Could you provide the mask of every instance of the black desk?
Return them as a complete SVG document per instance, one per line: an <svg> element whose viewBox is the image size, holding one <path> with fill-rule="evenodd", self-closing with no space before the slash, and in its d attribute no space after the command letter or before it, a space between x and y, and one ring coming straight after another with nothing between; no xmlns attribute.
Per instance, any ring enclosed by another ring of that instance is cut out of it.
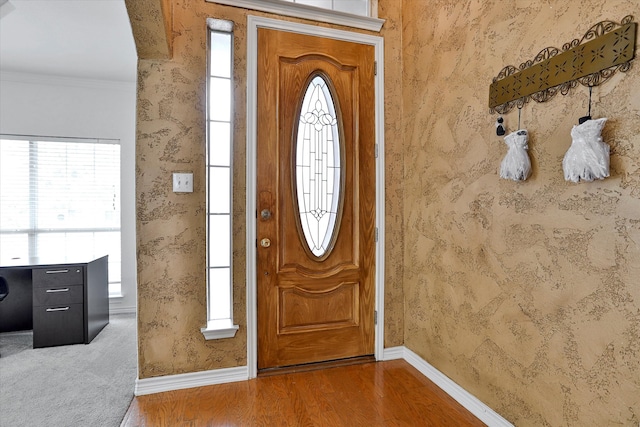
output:
<svg viewBox="0 0 640 427"><path fill-rule="evenodd" d="M108 277L108 255L97 259L81 260L43 260L39 259L7 260L0 261L0 276L7 280L9 287L9 294L0 304L0 332L33 329L33 348L82 343L88 344L109 322Z"/></svg>

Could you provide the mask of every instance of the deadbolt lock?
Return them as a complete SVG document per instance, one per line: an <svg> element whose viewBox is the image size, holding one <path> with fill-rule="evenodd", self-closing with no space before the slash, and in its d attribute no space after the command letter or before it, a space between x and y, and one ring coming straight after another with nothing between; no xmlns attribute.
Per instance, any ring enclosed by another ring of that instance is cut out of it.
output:
<svg viewBox="0 0 640 427"><path fill-rule="evenodd" d="M268 220L270 217L271 219L271 211L268 209L263 209L261 212L261 218L265 220Z"/></svg>
<svg viewBox="0 0 640 427"><path fill-rule="evenodd" d="M260 244L262 247L266 248L270 247L271 243L270 239L266 238L262 238L264 239L261 239Z"/></svg>

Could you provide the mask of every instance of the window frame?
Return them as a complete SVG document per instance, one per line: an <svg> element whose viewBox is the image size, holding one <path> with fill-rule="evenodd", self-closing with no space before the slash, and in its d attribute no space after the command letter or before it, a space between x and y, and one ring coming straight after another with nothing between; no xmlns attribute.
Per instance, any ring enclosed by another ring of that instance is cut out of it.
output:
<svg viewBox="0 0 640 427"><path fill-rule="evenodd" d="M290 2L285 0L204 0L207 2L270 13L282 16L286 16L339 25L371 31L380 32L385 21L386 20L377 18L377 0L370 0L369 5L369 12L370 16L364 16Z"/></svg>
<svg viewBox="0 0 640 427"><path fill-rule="evenodd" d="M0 229L0 237L6 235L27 234L27 249L29 258L37 257L36 250L38 246L37 239L38 235L44 236L54 234L72 234L97 233L118 233L119 258L114 261L119 264L119 280L112 280L111 275L108 285L119 285L117 290L112 291L109 288L109 298L117 298L122 297L122 205L121 201L122 195L121 181L122 169L121 165L122 153L122 145L120 139L106 138L88 138L44 136L9 134L0 134L0 140L6 140L21 141L28 145L29 157L34 159L37 149L35 144L42 143L51 143L88 144L97 145L102 144L118 146L117 166L118 170L117 179L119 205L118 227L68 228L54 228L38 226L35 217L39 205L37 197L39 190L39 185L35 178L38 174L38 168L31 169L31 160L29 160L30 167L28 191L29 209L29 227L7 230ZM105 253L99 253L95 256L101 256Z"/></svg>
<svg viewBox="0 0 640 427"><path fill-rule="evenodd" d="M206 179L206 276L207 298L207 326L200 329L206 340L229 338L234 337L240 326L233 323L233 247L232 243L233 237L233 113L233 91L234 83L233 74L234 22L226 20L207 18L207 56L206 97L206 150L205 157ZM210 252L212 243L210 225L210 219L211 215L229 215L229 238L225 243L216 238L216 243L228 245L229 255L229 281L228 285L229 305L229 317L216 317L215 313L211 313L211 302L214 297L210 274L212 267L210 263ZM210 127L213 122L229 124L229 137L228 141L229 157L228 175L229 183L229 214L211 213L210 208L211 193L210 172L212 167L219 168L224 166L210 164L211 136ZM212 37L214 33L226 34L230 35L229 82L230 90L229 105L229 115L228 122L224 120L214 120L210 117L211 111L211 82L214 77L224 78L220 76L213 76L211 68L212 42Z"/></svg>

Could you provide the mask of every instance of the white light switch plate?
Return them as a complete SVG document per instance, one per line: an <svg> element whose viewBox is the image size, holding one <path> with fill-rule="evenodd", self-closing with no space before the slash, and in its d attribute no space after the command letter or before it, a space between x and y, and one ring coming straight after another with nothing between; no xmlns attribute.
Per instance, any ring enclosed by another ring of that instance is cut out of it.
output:
<svg viewBox="0 0 640 427"><path fill-rule="evenodd" d="M193 173L189 172L189 173L182 173L173 172L173 192L183 192L181 193L188 192L193 192Z"/></svg>

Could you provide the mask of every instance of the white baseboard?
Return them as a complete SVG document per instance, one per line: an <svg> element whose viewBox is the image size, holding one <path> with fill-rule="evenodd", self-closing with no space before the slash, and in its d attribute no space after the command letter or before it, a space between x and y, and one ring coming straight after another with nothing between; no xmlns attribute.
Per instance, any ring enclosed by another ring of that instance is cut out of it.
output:
<svg viewBox="0 0 640 427"><path fill-rule="evenodd" d="M136 313L136 307L134 306L126 307L128 306L110 306L109 310L109 314L114 314L112 315L121 314L132 314Z"/></svg>
<svg viewBox="0 0 640 427"><path fill-rule="evenodd" d="M415 353L404 346L383 349L383 360L392 360L403 359L424 375L475 416L490 427L514 427L512 424L427 362ZM191 373L173 375L136 380L134 394L138 396L175 390L249 380L249 371L247 366L242 367L228 368Z"/></svg>
<svg viewBox="0 0 640 427"><path fill-rule="evenodd" d="M248 380L248 367L239 367L219 369L200 372L164 376L145 379L137 379L135 385L134 394L138 396L169 391L197 387Z"/></svg>
<svg viewBox="0 0 640 427"><path fill-rule="evenodd" d="M490 427L514 427L512 424L464 389L412 351L404 346L388 348L384 350L384 360L404 359L410 364L424 375L475 416Z"/></svg>
<svg viewBox="0 0 640 427"><path fill-rule="evenodd" d="M385 361L391 360L404 359L405 353L405 347L401 346L398 347L384 348L382 360Z"/></svg>

